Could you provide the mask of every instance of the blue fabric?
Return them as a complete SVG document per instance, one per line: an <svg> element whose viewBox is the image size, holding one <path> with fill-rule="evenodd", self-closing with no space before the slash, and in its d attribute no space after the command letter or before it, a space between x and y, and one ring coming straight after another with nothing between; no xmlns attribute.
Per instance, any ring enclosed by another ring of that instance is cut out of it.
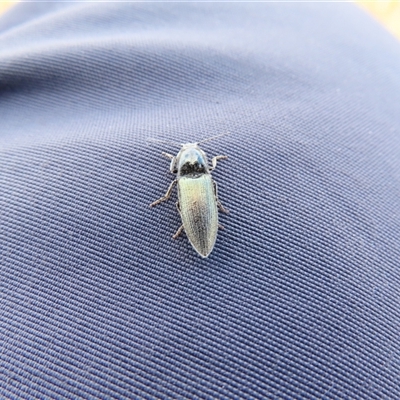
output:
<svg viewBox="0 0 400 400"><path fill-rule="evenodd" d="M0 18L0 258L0 398L139 398L400 399L400 239L400 44L353 4L280 3L20 3ZM213 175L219 185L220 199L231 213L220 217L225 230L220 232L215 249L208 259L199 258L184 235L174 242L171 237L181 223L173 199L150 210L149 204L164 194L173 177L161 152L177 153L178 147L147 143L146 138L162 138L183 143L230 131L231 135L202 146L209 155L228 154L229 160L220 162Z"/></svg>

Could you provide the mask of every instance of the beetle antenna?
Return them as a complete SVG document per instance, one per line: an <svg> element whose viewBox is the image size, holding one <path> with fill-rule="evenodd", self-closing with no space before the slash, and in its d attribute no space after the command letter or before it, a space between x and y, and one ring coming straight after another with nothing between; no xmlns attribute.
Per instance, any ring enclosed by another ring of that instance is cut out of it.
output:
<svg viewBox="0 0 400 400"><path fill-rule="evenodd" d="M226 133L221 134L211 137L204 139L197 143L197 144L201 144L206 142L214 140L220 137L225 136L230 134L230 132L226 132Z"/></svg>
<svg viewBox="0 0 400 400"><path fill-rule="evenodd" d="M149 139L145 139L149 142L165 144L167 144L175 146L181 147L181 144L176 142L164 140L153 138L147 138Z"/></svg>

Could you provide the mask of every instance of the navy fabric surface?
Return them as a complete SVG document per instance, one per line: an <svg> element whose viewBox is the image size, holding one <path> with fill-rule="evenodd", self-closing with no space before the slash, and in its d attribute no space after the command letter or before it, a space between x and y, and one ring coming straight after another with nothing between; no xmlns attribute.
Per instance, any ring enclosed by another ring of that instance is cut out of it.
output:
<svg viewBox="0 0 400 400"><path fill-rule="evenodd" d="M152 398L399 399L400 351L400 44L362 11L350 4L282 3L69 3L20 3L0 18L0 398ZM215 249L208 259L199 258L184 235L174 242L171 237L181 223L175 207L176 196L151 210L147 205L164 194L173 177L161 152L177 153L178 147L147 143L146 138L161 138L187 143L228 131L232 134L203 146L208 155L227 154L230 160L220 162L213 175L219 185L220 199L231 213L220 217L225 230L220 232Z"/></svg>

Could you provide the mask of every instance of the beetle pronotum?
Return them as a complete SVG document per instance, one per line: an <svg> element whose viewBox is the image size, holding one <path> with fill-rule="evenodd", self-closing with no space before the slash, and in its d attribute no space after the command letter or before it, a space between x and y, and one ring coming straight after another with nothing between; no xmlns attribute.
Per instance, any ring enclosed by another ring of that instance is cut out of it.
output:
<svg viewBox="0 0 400 400"><path fill-rule="evenodd" d="M176 239L184 229L190 243L199 255L204 258L208 257L214 247L216 240L218 229L223 227L218 224L218 208L224 212L228 212L222 205L218 198L217 184L212 178L210 172L215 169L218 160L226 159L229 157L223 155L215 156L212 160L212 165L209 166L206 154L198 145L224 135L223 134L194 143L181 144L181 149L176 156L163 152L162 154L171 160L170 169L171 173L177 174L177 178L171 183L165 195L159 199L150 204L151 207L169 199L174 186L177 185L178 193L178 201L176 204L182 220L182 224L172 238Z"/></svg>

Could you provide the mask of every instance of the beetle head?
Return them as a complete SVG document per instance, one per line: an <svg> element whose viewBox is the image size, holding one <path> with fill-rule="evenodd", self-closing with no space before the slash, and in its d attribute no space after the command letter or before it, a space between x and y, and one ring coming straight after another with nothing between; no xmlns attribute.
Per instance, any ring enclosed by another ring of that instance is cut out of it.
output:
<svg viewBox="0 0 400 400"><path fill-rule="evenodd" d="M199 176L203 174L208 173L208 162L207 157L204 151L199 148L198 143L190 143L186 144L183 144L181 149L177 156L176 161L176 167L178 171L179 176L189 175L193 177Z"/></svg>

